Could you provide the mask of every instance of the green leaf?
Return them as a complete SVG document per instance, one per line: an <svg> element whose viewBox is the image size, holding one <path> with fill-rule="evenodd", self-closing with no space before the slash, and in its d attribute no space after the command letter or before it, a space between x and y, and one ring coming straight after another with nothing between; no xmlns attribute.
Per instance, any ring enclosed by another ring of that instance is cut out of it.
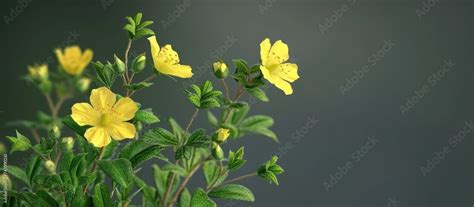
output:
<svg viewBox="0 0 474 207"><path fill-rule="evenodd" d="M112 203L110 196L109 190L107 186L104 184L100 183L96 185L94 189L94 196L92 197L93 203L95 207L108 207L113 206Z"/></svg>
<svg viewBox="0 0 474 207"><path fill-rule="evenodd" d="M97 172L92 172L94 173L90 173L86 175L79 177L79 185L88 184L92 184L97 178Z"/></svg>
<svg viewBox="0 0 474 207"><path fill-rule="evenodd" d="M28 150L31 146L31 144L28 138L16 131L16 137L6 136L6 137L12 144L10 151L10 154L16 151L24 151Z"/></svg>
<svg viewBox="0 0 474 207"><path fill-rule="evenodd" d="M25 192L21 194L21 196L25 202L29 203L31 206L40 207L48 207L50 206L47 201L46 201L39 196L31 192Z"/></svg>
<svg viewBox="0 0 474 207"><path fill-rule="evenodd" d="M80 126L74 121L70 115L68 116L67 116L62 120L63 124L65 124L67 126L76 133L84 137L84 134L88 127L84 126Z"/></svg>
<svg viewBox="0 0 474 207"><path fill-rule="evenodd" d="M152 144L156 143L157 144L163 147L168 147L177 146L179 145L179 141L177 137L167 130L162 128L157 128L150 130L144 134L143 138L147 143Z"/></svg>
<svg viewBox="0 0 474 207"><path fill-rule="evenodd" d="M242 72L246 73L244 74L249 74L250 72L250 68L249 70L248 65L246 61L242 59L234 59L233 62L237 69L237 71Z"/></svg>
<svg viewBox="0 0 474 207"><path fill-rule="evenodd" d="M178 207L189 207L191 203L190 204L191 200L191 195L188 190L187 187L181 194L179 198L178 205Z"/></svg>
<svg viewBox="0 0 474 207"><path fill-rule="evenodd" d="M144 28L154 23L153 21L145 21L143 22L139 25L138 25L137 29L139 30Z"/></svg>
<svg viewBox="0 0 474 207"><path fill-rule="evenodd" d="M184 168L178 165L173 164L169 163L165 165L162 169L162 170L169 171L170 171L178 175L183 176L183 177L187 175L189 173Z"/></svg>
<svg viewBox="0 0 474 207"><path fill-rule="evenodd" d="M119 158L125 158L129 160L132 165L133 169L134 168L138 166L142 163L148 160L153 158L166 159L161 153L162 148L160 146L156 145L150 144L142 140L137 140L139 141L130 142L126 145L125 146L119 156Z"/></svg>
<svg viewBox="0 0 474 207"><path fill-rule="evenodd" d="M211 141L210 137L205 134L205 130L203 129L197 129L190 135L187 141L186 145L193 147L200 147L202 148L207 147L209 146Z"/></svg>
<svg viewBox="0 0 474 207"><path fill-rule="evenodd" d="M194 192L191 199L191 207L217 207L217 204L207 196L205 191L201 188L197 188Z"/></svg>
<svg viewBox="0 0 474 207"><path fill-rule="evenodd" d="M58 207L59 205L57 201L47 192L43 190L40 190L35 193L50 205L48 206L54 207Z"/></svg>
<svg viewBox="0 0 474 207"><path fill-rule="evenodd" d="M155 34L153 30L146 28L142 28L144 29L140 29L136 32L136 36L132 39L136 40L142 38L142 37L151 36Z"/></svg>
<svg viewBox="0 0 474 207"><path fill-rule="evenodd" d="M260 115L255 115L257 116L252 116L245 119L241 122L240 126L246 129L255 128L267 128L273 125L274 122L272 118L268 116Z"/></svg>
<svg viewBox="0 0 474 207"><path fill-rule="evenodd" d="M235 111L233 112L231 122L235 124L239 124L247 115L249 111L250 107L249 106L246 102L241 102L242 104L242 106L233 110Z"/></svg>
<svg viewBox="0 0 474 207"><path fill-rule="evenodd" d="M242 167L246 162L247 161L243 159L244 151L244 147L240 147L235 153L232 151L229 152L228 170L231 171L235 171Z"/></svg>
<svg viewBox="0 0 474 207"><path fill-rule="evenodd" d="M135 24L138 25L142 22L141 21L143 14L141 13L137 13L134 19Z"/></svg>
<svg viewBox="0 0 474 207"><path fill-rule="evenodd" d="M135 113L135 120L138 121L142 122L146 124L152 124L156 123L160 121L158 117L153 113L151 108L148 109L140 110Z"/></svg>
<svg viewBox="0 0 474 207"><path fill-rule="evenodd" d="M154 84L150 82L140 82L138 83L137 83L126 85L123 86L128 89L133 91L149 87Z"/></svg>
<svg viewBox="0 0 474 207"><path fill-rule="evenodd" d="M267 171L265 172L257 174L262 178L266 180L271 184L271 183L275 183L276 185L280 185L279 184L278 180L276 176L273 172Z"/></svg>
<svg viewBox="0 0 474 207"><path fill-rule="evenodd" d="M246 88L246 91L254 97L259 100L263 102L268 102L269 100L269 98L268 98L263 90L259 88Z"/></svg>
<svg viewBox="0 0 474 207"><path fill-rule="evenodd" d="M209 109L207 112L207 118L209 123L215 127L219 126L218 125L218 121L216 117L214 115Z"/></svg>
<svg viewBox="0 0 474 207"><path fill-rule="evenodd" d="M169 172L170 171L165 171L161 170L159 166L155 164L153 165L152 166L153 172L153 176L155 183L156 188L158 192L158 195L162 198L167 188L167 183Z"/></svg>
<svg viewBox="0 0 474 207"><path fill-rule="evenodd" d="M30 181L25 171L22 169L18 167L14 166L8 166L7 169L9 175L11 175L20 180L29 186L30 186Z"/></svg>
<svg viewBox="0 0 474 207"><path fill-rule="evenodd" d="M136 175L134 177L134 182L138 189L142 189L143 195L147 201L148 200L150 202L156 202L155 197L156 189L150 186L149 186L141 179Z"/></svg>
<svg viewBox="0 0 474 207"><path fill-rule="evenodd" d="M174 135L175 136L180 140L182 139L183 130L181 126L176 122L176 120L171 117L169 117L168 120L168 122L170 125Z"/></svg>
<svg viewBox="0 0 474 207"><path fill-rule="evenodd" d="M192 149L190 146L184 145L185 146L181 146L176 149L175 155L175 159L178 160L185 158L185 159L189 159L191 155Z"/></svg>
<svg viewBox="0 0 474 207"><path fill-rule="evenodd" d="M132 183L133 179L133 170L132 165L129 160L122 158L118 158L120 159L112 160L99 160L98 165L102 171L103 171L118 184L124 187L127 187Z"/></svg>
<svg viewBox="0 0 474 207"><path fill-rule="evenodd" d="M41 170L41 159L36 155L34 155L28 162L26 166L25 172L29 180L29 183L32 183L33 179Z"/></svg>
<svg viewBox="0 0 474 207"><path fill-rule="evenodd" d="M229 184L221 186L215 188L207 194L210 197L224 199L236 200L249 201L253 202L255 199L253 193L247 188L241 185L235 184Z"/></svg>

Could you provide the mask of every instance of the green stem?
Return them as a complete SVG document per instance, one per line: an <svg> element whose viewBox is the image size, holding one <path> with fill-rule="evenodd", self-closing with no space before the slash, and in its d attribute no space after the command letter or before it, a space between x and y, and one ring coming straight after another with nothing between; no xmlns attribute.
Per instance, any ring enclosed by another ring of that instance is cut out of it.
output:
<svg viewBox="0 0 474 207"><path fill-rule="evenodd" d="M211 187L206 190L207 193L211 191L211 190L220 186L235 182L248 178L253 177L257 175L257 172L253 172L255 173L252 173L238 177L224 182L218 185Z"/></svg>
<svg viewBox="0 0 474 207"><path fill-rule="evenodd" d="M98 158L96 159L92 167L91 172L91 173L95 172L97 166L97 162L101 160L103 156L105 151L105 147L101 147L100 150ZM86 194L88 188L88 184L86 184L83 189L83 193Z"/></svg>

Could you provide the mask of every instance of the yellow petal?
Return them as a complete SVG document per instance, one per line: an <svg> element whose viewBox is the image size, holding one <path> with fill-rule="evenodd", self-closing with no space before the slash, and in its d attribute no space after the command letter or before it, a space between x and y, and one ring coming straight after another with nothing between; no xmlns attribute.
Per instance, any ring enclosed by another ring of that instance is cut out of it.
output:
<svg viewBox="0 0 474 207"><path fill-rule="evenodd" d="M274 81L274 85L278 88L282 90L286 95L290 95L294 92L293 91L291 84L287 82L280 78L275 78Z"/></svg>
<svg viewBox="0 0 474 207"><path fill-rule="evenodd" d="M124 97L124 98L119 99L113 108L115 112L119 115L120 121L127 121L133 119L138 108L136 104L132 99L128 97Z"/></svg>
<svg viewBox="0 0 474 207"><path fill-rule="evenodd" d="M80 61L80 63L78 67L78 73L82 73L83 71L91 61L93 57L93 53L92 50L88 49L86 49L82 55Z"/></svg>
<svg viewBox="0 0 474 207"><path fill-rule="evenodd" d="M151 56L152 56L155 68L157 68L158 59L158 55L160 50L160 47L156 39L156 36L152 36L148 38L150 45L151 52Z"/></svg>
<svg viewBox="0 0 474 207"><path fill-rule="evenodd" d="M113 139L118 140L122 140L128 138L134 138L136 133L136 130L134 125L130 123L126 122L116 122L118 123L111 124L111 125L107 127L109 133L112 137Z"/></svg>
<svg viewBox="0 0 474 207"><path fill-rule="evenodd" d="M298 67L296 64L290 63L286 63L278 65L278 67L274 69L275 71L278 75L280 77L284 80L288 81L289 82L293 82L298 79L299 79L298 71ZM272 72L274 72L273 70Z"/></svg>
<svg viewBox="0 0 474 207"><path fill-rule="evenodd" d="M166 74L182 78L188 78L192 77L193 73L192 74L192 69L190 66L186 65L181 65L177 64L179 65L173 65L168 68L170 68L170 72Z"/></svg>
<svg viewBox="0 0 474 207"><path fill-rule="evenodd" d="M101 127L90 127L92 128L87 129L84 135L85 138L92 144L96 147L102 147L106 146L111 142L111 138L108 132L105 128Z"/></svg>
<svg viewBox="0 0 474 207"><path fill-rule="evenodd" d="M271 45L270 40L269 38L265 38L260 44L260 53L261 61L262 65L266 65L267 59L270 51Z"/></svg>
<svg viewBox="0 0 474 207"><path fill-rule="evenodd" d="M171 45L168 44L163 47L158 54L158 61L170 65L174 65L179 63L180 61L178 53L175 51L174 50Z"/></svg>
<svg viewBox="0 0 474 207"><path fill-rule="evenodd" d="M59 63L61 64L59 65L65 65L65 58L63 53L61 49L56 49L55 52L56 55Z"/></svg>
<svg viewBox="0 0 474 207"><path fill-rule="evenodd" d="M81 50L79 46L75 45L76 46L70 46L65 48L65 57L70 60L79 60L81 57Z"/></svg>
<svg viewBox="0 0 474 207"><path fill-rule="evenodd" d="M288 60L289 58L289 50L287 44L283 43L281 40L277 40L273 45L270 50L267 61L265 65L266 67L270 67L277 64L280 64Z"/></svg>
<svg viewBox="0 0 474 207"><path fill-rule="evenodd" d="M90 101L95 110L100 111L105 111L110 109L114 106L116 99L116 95L106 87L100 87L102 88L94 89L92 90L90 98Z"/></svg>
<svg viewBox="0 0 474 207"><path fill-rule="evenodd" d="M88 125L93 126L97 124L100 120L100 113L93 108L89 103L76 103L71 108L72 112L71 116L74 121L79 125L81 126Z"/></svg>
<svg viewBox="0 0 474 207"><path fill-rule="evenodd" d="M272 75L269 70L265 67L261 65L260 68L261 71L265 79L269 81L269 82L273 84L274 82L274 77L273 79Z"/></svg>

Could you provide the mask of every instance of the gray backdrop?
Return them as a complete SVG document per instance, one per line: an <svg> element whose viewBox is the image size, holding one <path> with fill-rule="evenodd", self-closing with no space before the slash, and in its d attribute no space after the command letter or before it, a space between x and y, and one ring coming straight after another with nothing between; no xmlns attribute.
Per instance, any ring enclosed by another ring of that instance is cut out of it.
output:
<svg viewBox="0 0 474 207"><path fill-rule="evenodd" d="M2 94L0 121L33 118L36 110L47 109L44 101L33 88L19 80L19 76L26 73L26 65L38 62L55 63L53 49L59 45L76 44L95 50L95 60L111 60L113 52L123 54L127 38L122 28L125 16L143 12L145 18L157 22L153 27L161 43L171 43L180 53L182 62L192 65L196 75L194 79L176 81L161 76L147 93L137 93L135 99L154 109L162 118L173 115L181 122L186 122L193 110L182 93L184 83L199 82L212 77L208 64L219 56L229 62L234 58L243 58L255 63L259 61L259 42L266 37L283 40L289 45L291 60L299 65L300 79L293 84L295 92L292 96L286 96L273 86L266 90L272 102L268 104L252 101L252 113L272 115L276 121L274 128L282 142L277 144L262 136L248 136L229 146L245 145L249 163L241 172L250 172L277 152L287 173L280 176L280 186L269 185L258 178L242 182L251 188L256 196L256 203L222 202L224 206L473 206L473 133L471 129L473 117L473 24L474 0L349 0L341 1L319 0L223 0L127 1L123 0L75 1L3 0L0 11L4 21L0 22L2 45L0 52L2 67L0 79ZM27 157L20 153L10 156L10 164L20 165ZM142 41L133 46L132 52L149 51L148 42ZM14 134L14 129L1 126L1 136ZM151 183L150 167L142 169L144 179ZM198 120L201 126L207 127L206 119L202 114ZM62 114L71 113L66 106ZM192 185L203 184L202 178Z"/></svg>

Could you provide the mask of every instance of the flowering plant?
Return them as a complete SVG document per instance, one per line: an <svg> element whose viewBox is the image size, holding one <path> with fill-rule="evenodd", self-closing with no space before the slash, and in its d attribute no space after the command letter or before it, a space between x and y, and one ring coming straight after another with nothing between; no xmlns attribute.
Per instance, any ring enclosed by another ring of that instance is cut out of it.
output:
<svg viewBox="0 0 474 207"><path fill-rule="evenodd" d="M52 73L45 64L30 66L26 80L36 86L45 97L51 113L38 112L38 121L17 121L9 124L30 130L33 140L18 131L15 136L6 136L11 143L10 152L29 151L33 153L23 167L7 166L7 174L2 175L0 181L7 196L5 201L7 206L128 206L135 202L140 202L142 206L161 206L165 207L180 206L206 207L216 206L215 199L254 201L254 196L250 189L236 182L256 175L271 183L278 184L277 176L285 171L278 164L276 155L252 173L238 177L233 176L247 161L244 157L244 147L224 152L221 146L252 133L264 135L278 141L275 133L269 129L273 124L272 117L261 115L248 116L249 104L238 99L246 93L263 102L270 101L261 88L267 80L288 95L293 93L290 83L298 79L297 64L285 63L289 58L287 45L279 40L272 45L267 37L260 45L261 63L251 66L241 59L232 60L236 68L232 73L223 60L218 60L210 67L223 86L224 92L216 89L211 81L206 81L200 85L191 85L185 92L194 112L188 122L182 125L172 118L168 118L166 126L156 127L160 119L152 110L132 99L134 94L152 86L154 79L160 76L172 76L180 78L189 78L193 75L191 66L182 64L177 53L171 45L160 46L154 32L149 28L153 21L142 21L142 13L127 18L128 22L124 28L130 38L123 59L115 54L112 62L93 61L93 52L89 49L82 51L77 45L55 51L60 68ZM150 55L153 60L152 74L142 81L134 81L135 75L145 71L147 55L143 53L129 60L129 52L133 42L147 38L150 45ZM72 105L69 115L63 116L59 114L64 102L78 94L89 94L89 86L92 81L99 86L90 91L90 99ZM159 160L152 166L153 184L145 182L138 174L144 161ZM210 133L203 128L191 129L195 118L203 110L207 110L207 118L213 129ZM188 182L202 168L206 186L189 190ZM231 98L231 91L226 83L229 76L236 81L235 97ZM115 93L112 88L117 81L121 83L123 93ZM221 115L215 116L209 109L221 110ZM90 65L96 70L94 76L86 68Z"/></svg>

